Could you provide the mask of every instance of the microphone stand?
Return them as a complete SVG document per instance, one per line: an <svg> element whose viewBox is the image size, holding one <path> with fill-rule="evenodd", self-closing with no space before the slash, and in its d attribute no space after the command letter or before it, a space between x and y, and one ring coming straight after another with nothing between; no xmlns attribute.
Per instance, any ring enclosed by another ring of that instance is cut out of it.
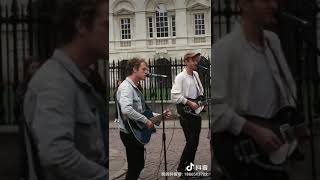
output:
<svg viewBox="0 0 320 180"><path fill-rule="evenodd" d="M166 174L167 172L167 155L166 140L165 123L164 116L163 112L164 112L163 93L163 80L167 78L169 76L163 75L149 74L148 72L147 77L154 78L159 78L160 90L161 113L162 123L162 138L164 162L164 169ZM168 176L165 176L166 180L168 179ZM161 159L160 160L161 162Z"/></svg>
<svg viewBox="0 0 320 180"><path fill-rule="evenodd" d="M159 82L160 82L160 92L161 104L162 124L163 126L162 137L164 152L164 158L165 170L165 174L167 171L167 159L166 154L167 156L166 147L166 141L165 126L165 122L163 113L164 111L163 93L163 80L166 78L161 78ZM168 178L166 175L165 178L167 180Z"/></svg>
<svg viewBox="0 0 320 180"><path fill-rule="evenodd" d="M302 106L304 100L304 107L306 112L304 112L304 116L307 121L309 124L308 126L310 131L311 137L310 144L311 160L312 180L317 180L316 162L315 145L313 122L312 90L313 84L313 76L310 62L308 60L308 55L310 50L312 50L317 54L315 55L320 56L320 51L314 43L305 37L304 36L300 37L299 38L299 35L297 40L298 44L301 43L301 47L299 47L300 51L298 51L298 55L297 56L300 60L301 67L300 71L301 77L301 82L300 91L302 99L302 104L301 102ZM301 27L300 26L298 30L299 34L303 34L305 33L305 29ZM303 98L305 94L306 98Z"/></svg>
<svg viewBox="0 0 320 180"><path fill-rule="evenodd" d="M167 170L167 158L166 154L167 156L166 147L166 141L165 126L164 113L163 115L164 110L163 93L163 80L167 78L168 77L164 75L156 76L149 74L147 74L147 77L159 78L160 87L161 109L162 112L161 112L163 128L162 140L163 144L164 152L164 157L165 171L166 174ZM167 180L168 178L166 175L165 178Z"/></svg>
<svg viewBox="0 0 320 180"><path fill-rule="evenodd" d="M210 69L201 65L198 65L198 69L200 68L206 71L206 73L204 73L204 91L206 87L207 76L207 73L209 73L209 79L211 79L210 74ZM209 101L207 105L208 107L208 116L209 126L209 130L211 130L211 124L210 109L210 103ZM206 95L208 95L208 92L206 91L203 93ZM209 83L209 88L210 86L210 81ZM208 100L211 101L211 99ZM210 95L210 90L209 93Z"/></svg>
<svg viewBox="0 0 320 180"><path fill-rule="evenodd" d="M201 68L205 70L207 72L205 73L204 74L204 89L206 89L207 73L209 74L209 92L205 91L205 94L209 94L210 95L210 80L211 82L210 70L209 68L199 65L198 64L198 69ZM210 98L210 99L207 105L208 109L208 113L209 129L209 134L211 130L211 116L210 111L211 95ZM210 177L213 178L213 164L211 164L211 169ZM211 157L211 163L214 161L212 161L213 157L213 153L210 153ZM210 141L212 141L211 138L210 136Z"/></svg>
<svg viewBox="0 0 320 180"><path fill-rule="evenodd" d="M311 68L313 66L308 58L309 58L309 50L315 52L317 56L320 56L320 51L312 40L309 39L304 35L308 34L306 30L310 30L315 27L309 22L292 15L286 13L282 13L282 16L296 24L298 28L297 45L301 45L297 49L297 57L299 61L300 65L300 78L297 85L299 96L301 98L300 103L297 103L297 109L301 109L304 114L304 116L307 121L311 136L310 142L311 160L312 180L317 180L316 161L315 162L316 157L315 150L315 144L313 124L313 104L312 99L314 80L314 75ZM303 36L298 36L301 34ZM320 78L318 76L317 80ZM316 75L319 76L319 74ZM319 7L314 7L317 8Z"/></svg>
<svg viewBox="0 0 320 180"><path fill-rule="evenodd" d="M208 121L209 125L208 123L209 127L210 139L211 142L211 117L210 108L211 98L212 97L208 96L210 98L208 103L207 104L208 114L207 112L208 116L208 120L209 122ZM210 78L211 80L210 73L210 69L205 70L208 72L209 76L209 81L208 85L209 87L209 91L205 91L207 92L204 94L209 95L210 95L210 80L211 82ZM213 178L213 165L211 160L211 170L210 177ZM207 73L204 74L205 82L205 88L203 89L206 89ZM213 155L211 152L210 154L212 157L210 158L212 161ZM208 137L209 139L209 135L208 133Z"/></svg>

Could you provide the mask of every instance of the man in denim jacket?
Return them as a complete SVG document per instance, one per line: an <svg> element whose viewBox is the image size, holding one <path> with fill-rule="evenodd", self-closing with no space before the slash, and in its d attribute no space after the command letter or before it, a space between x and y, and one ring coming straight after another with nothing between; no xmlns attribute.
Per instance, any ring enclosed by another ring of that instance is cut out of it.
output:
<svg viewBox="0 0 320 180"><path fill-rule="evenodd" d="M147 65L144 59L138 58L134 58L130 60L129 59L126 70L128 76L120 85L117 91L118 116L119 120L120 137L126 149L126 152L128 164L128 169L125 180L134 180L138 179L141 172L144 167L144 149L145 151L144 145L138 142L129 128L126 124L128 119L139 122L143 123L148 128L152 128L154 125L148 118L143 115L143 113L147 108L143 95L141 91L141 87L139 83L141 80L145 80L148 69ZM171 113L165 113L165 118L169 117ZM152 113L155 115L157 113Z"/></svg>
<svg viewBox="0 0 320 180"><path fill-rule="evenodd" d="M108 23L106 14L108 9L108 1L104 0L79 0L67 1L63 0L58 12L61 17L57 19L57 25L61 34L62 46L58 49L56 49L52 57L48 59L31 80L29 84L24 103L24 114L33 139L43 172L45 180L106 180L108 177L108 151L106 119L106 104L94 85L89 80L91 70L89 68L90 65L95 63L98 59L106 57L108 30Z"/></svg>

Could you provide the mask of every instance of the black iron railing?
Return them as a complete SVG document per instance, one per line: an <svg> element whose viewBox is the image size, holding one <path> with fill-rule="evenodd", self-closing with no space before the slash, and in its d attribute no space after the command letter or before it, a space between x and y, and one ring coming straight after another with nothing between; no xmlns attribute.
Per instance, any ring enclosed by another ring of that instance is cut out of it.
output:
<svg viewBox="0 0 320 180"><path fill-rule="evenodd" d="M144 81L141 81L141 85L143 89L143 93L146 100L161 100L160 93L160 83L163 83L163 94L164 100L171 100L171 90L172 84L176 75L183 71L185 65L182 58L176 59L178 58L171 58L169 59L156 59L158 60L150 59L147 61L150 73L161 74L167 75L169 77L164 79L156 78L148 78ZM125 64L126 60L118 61L113 60L110 64L109 70L110 74L110 93L111 101L114 101L114 94L116 90L117 86L117 82L122 80L126 78L125 68ZM210 90L209 92L210 84L210 74L204 70L199 69L198 71L203 85L204 86L206 95L210 96ZM200 63L204 66L210 68L210 57L202 57Z"/></svg>
<svg viewBox="0 0 320 180"><path fill-rule="evenodd" d="M10 1L0 1L0 72L0 125L2 124L9 125L16 124L16 114L14 114L14 110L15 94L17 86L24 77L24 65L27 58L32 57L39 59L44 60L51 56L54 50L57 45L58 35L53 24L53 12L56 1L48 0L29 0L22 2L18 0L12 0ZM108 59L103 59L93 66L98 70L104 81L107 83L108 71Z"/></svg>

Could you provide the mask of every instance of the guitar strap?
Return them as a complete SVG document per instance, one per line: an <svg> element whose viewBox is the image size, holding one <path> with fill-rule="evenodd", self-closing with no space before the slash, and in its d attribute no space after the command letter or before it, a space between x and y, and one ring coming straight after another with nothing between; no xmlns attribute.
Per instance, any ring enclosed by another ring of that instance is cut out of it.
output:
<svg viewBox="0 0 320 180"><path fill-rule="evenodd" d="M126 129L128 130L130 129L128 119L126 121L123 117L123 116L122 112L121 107L118 100L117 101L117 96L115 96L115 101L117 105L118 111L123 122ZM144 149L144 161L146 161L146 153L147 155L146 149L147 148L143 147ZM150 108L148 107L146 106L146 108ZM139 143L136 144L140 145Z"/></svg>
<svg viewBox="0 0 320 180"><path fill-rule="evenodd" d="M277 65L278 70L279 70L282 81L285 85L289 92L289 94L293 99L296 105L298 105L298 103L296 97L295 98L294 94L291 89L286 79L285 74L282 68L281 69L280 61L276 54L274 50L271 46L269 39L266 39L267 44L270 50Z"/></svg>
<svg viewBox="0 0 320 180"><path fill-rule="evenodd" d="M196 82L199 95L201 95L201 91L200 84L197 77L194 75L194 74L193 72L193 76Z"/></svg>
<svg viewBox="0 0 320 180"><path fill-rule="evenodd" d="M150 109L145 102L144 96L143 95L141 91L135 87L129 82L128 82L137 93L141 95L142 96L139 96L141 99L142 106L145 106L143 108L144 110L149 109L150 111Z"/></svg>

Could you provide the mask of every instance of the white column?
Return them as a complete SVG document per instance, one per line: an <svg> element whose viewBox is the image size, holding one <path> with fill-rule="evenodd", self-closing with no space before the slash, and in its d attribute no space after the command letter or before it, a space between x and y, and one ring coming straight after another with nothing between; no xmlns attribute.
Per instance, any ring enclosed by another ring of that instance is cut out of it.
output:
<svg viewBox="0 0 320 180"><path fill-rule="evenodd" d="M112 13L109 13L109 41L114 41L115 37L114 39L114 21ZM114 49L114 43L109 43L109 49Z"/></svg>
<svg viewBox="0 0 320 180"><path fill-rule="evenodd" d="M140 11L135 13L135 21L134 25L135 25L133 30L134 36L134 40L136 41L135 46L137 48L145 48L146 46L147 29L146 24L146 15L144 11Z"/></svg>
<svg viewBox="0 0 320 180"><path fill-rule="evenodd" d="M176 42L177 46L186 45L187 43L187 38L188 34L187 29L188 26L187 21L187 13L185 8L181 9L180 8L176 10L176 35L177 39Z"/></svg>

